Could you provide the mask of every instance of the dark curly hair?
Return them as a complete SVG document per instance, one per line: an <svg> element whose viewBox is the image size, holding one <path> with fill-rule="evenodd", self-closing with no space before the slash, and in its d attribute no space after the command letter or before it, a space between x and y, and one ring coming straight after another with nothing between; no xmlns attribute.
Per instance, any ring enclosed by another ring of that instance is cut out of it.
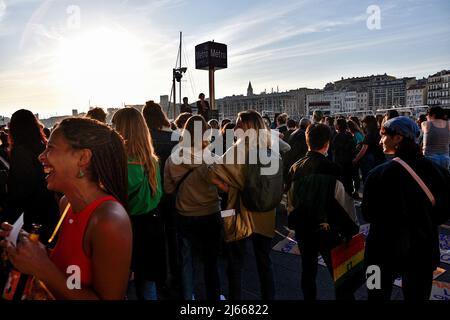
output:
<svg viewBox="0 0 450 320"><path fill-rule="evenodd" d="M145 106L142 111L145 120L149 129L153 129L160 130L165 126L166 127L170 127L171 125L166 115L162 109L160 105L152 101L147 101Z"/></svg>
<svg viewBox="0 0 450 320"><path fill-rule="evenodd" d="M92 157L90 166L87 170L92 180L105 188L106 192L110 194L120 201L125 208L127 207L127 194L128 186L127 157L123 138L117 132L101 122L90 118L76 118L72 117L63 120L57 127L68 141L72 148L77 149L90 149L92 153Z"/></svg>
<svg viewBox="0 0 450 320"><path fill-rule="evenodd" d="M23 109L21 109L13 113L10 121L9 128L9 141L11 151L14 147L21 145L26 147L33 151L37 152L41 152L42 146L46 147L47 139L43 131L43 126L31 111Z"/></svg>
<svg viewBox="0 0 450 320"><path fill-rule="evenodd" d="M101 122L106 123L106 119L107 115L103 109L99 107L95 107L87 112L86 117L97 120Z"/></svg>

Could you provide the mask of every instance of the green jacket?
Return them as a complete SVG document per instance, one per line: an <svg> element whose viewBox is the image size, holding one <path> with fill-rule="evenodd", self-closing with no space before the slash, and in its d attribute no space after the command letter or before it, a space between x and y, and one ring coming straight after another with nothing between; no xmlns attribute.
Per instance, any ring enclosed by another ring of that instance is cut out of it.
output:
<svg viewBox="0 0 450 320"><path fill-rule="evenodd" d="M129 159L128 164L128 203L130 215L139 215L148 213L156 208L160 201L162 194L162 188L159 164L155 165L157 177L157 189L154 196L152 196L151 189L143 165L136 163Z"/></svg>

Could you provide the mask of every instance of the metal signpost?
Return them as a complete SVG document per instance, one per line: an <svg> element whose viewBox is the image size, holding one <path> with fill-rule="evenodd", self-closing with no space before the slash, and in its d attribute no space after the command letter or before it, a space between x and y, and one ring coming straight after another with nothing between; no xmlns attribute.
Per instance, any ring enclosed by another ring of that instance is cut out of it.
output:
<svg viewBox="0 0 450 320"><path fill-rule="evenodd" d="M214 74L215 70L218 70L227 68L227 45L219 43L213 41L209 41L198 45L195 48L196 69L205 70L209 70L209 89L210 107L216 118L217 118L217 111L215 103L215 83Z"/></svg>

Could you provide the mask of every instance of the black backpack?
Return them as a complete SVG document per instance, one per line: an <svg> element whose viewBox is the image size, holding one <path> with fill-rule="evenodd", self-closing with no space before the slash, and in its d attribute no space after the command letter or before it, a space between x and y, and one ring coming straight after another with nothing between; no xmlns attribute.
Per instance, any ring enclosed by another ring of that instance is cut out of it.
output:
<svg viewBox="0 0 450 320"><path fill-rule="evenodd" d="M281 203L283 192L283 164L281 156L270 149L261 149L257 152L266 152L271 161L267 164L260 163L259 156L256 164L251 164L247 162L247 173L244 185L244 189L241 193L241 198L245 208L253 212L265 212L275 208ZM261 169L275 166L278 165L276 173L269 175L261 174ZM275 161L278 163L273 163Z"/></svg>

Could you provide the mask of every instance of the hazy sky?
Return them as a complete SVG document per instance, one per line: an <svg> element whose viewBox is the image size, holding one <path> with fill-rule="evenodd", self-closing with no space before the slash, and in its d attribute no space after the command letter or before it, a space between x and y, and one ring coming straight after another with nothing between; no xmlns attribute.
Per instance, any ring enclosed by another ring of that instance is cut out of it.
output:
<svg viewBox="0 0 450 320"><path fill-rule="evenodd" d="M183 31L183 65L189 68L182 85L183 95L195 102L199 92L208 93L208 72L195 69L194 46L205 41L214 40L228 45L228 69L216 71L216 98L234 94L245 94L249 79L256 93L277 88L281 91L302 87L321 88L328 82L345 77L387 73L398 77L405 76L423 77L450 67L450 0L355 1L343 0L328 1L314 0L274 1L254 0L202 1L188 0L70 0L0 0L0 114L9 115L19 108L25 107L44 116L69 114L73 108L86 112L89 104L105 107L116 107L122 104L141 104L150 99L159 101L159 95L170 94L173 68L177 57L179 31ZM372 4L380 9L380 29L368 28L367 19L376 27L373 11L366 12Z"/></svg>

